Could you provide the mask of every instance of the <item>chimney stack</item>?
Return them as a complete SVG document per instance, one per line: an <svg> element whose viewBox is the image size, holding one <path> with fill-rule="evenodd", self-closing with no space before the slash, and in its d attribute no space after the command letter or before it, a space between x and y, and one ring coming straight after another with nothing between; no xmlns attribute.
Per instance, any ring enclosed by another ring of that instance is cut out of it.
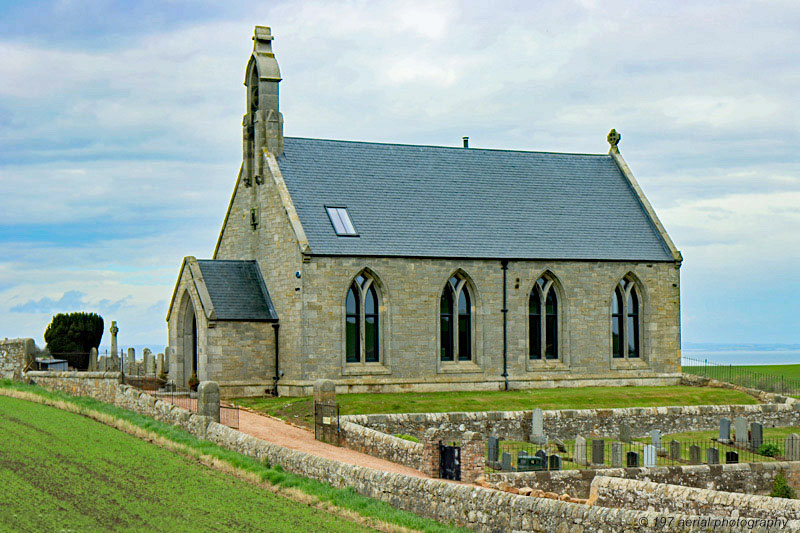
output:
<svg viewBox="0 0 800 533"><path fill-rule="evenodd" d="M469 148L469 138L468 136L464 136L463 138L462 136L463 146L465 148Z"/></svg>

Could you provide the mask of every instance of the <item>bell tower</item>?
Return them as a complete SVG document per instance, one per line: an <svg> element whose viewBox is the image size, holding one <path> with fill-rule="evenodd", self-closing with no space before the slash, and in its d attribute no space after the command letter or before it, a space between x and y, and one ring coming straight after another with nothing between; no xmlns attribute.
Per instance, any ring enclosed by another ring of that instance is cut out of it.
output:
<svg viewBox="0 0 800 533"><path fill-rule="evenodd" d="M247 65L244 83L247 89L247 108L243 120L243 180L247 186L262 183L264 174L263 152L268 152L277 157L283 152L283 117L279 110L279 83L281 79L278 64L272 51L272 37L270 27L256 26L253 38L254 42L253 52Z"/></svg>

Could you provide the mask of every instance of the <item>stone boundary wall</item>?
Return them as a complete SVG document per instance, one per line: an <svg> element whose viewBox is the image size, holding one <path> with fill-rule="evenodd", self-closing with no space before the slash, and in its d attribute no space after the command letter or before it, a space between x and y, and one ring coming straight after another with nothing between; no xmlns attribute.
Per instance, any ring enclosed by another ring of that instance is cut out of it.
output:
<svg viewBox="0 0 800 533"><path fill-rule="evenodd" d="M579 435L612 438L617 438L620 424L624 423L632 427L633 437L644 437L655 428L666 434L689 431L717 430L721 416L732 419L742 415L750 421L759 421L766 427L788 427L800 425L800 401L776 404L744 405L719 405L569 410L543 410L544 433L549 436L564 439L573 439ZM478 432L485 438L494 435L506 440L528 441L532 429L531 424L532 411L491 411L487 412L465 412L431 413L350 415L342 416L340 420L355 423L388 434L408 434L421 439L426 429L435 428L443 432L447 438L457 438L466 431Z"/></svg>
<svg viewBox="0 0 800 533"><path fill-rule="evenodd" d="M680 385L704 387L723 388L738 391L749 395L757 399L763 403L793 403L800 402L798 399L747 387L692 374L683 373L681 377Z"/></svg>
<svg viewBox="0 0 800 533"><path fill-rule="evenodd" d="M129 386L117 384L114 404L167 423L178 425L197 437L272 465L279 465L286 471L323 482L339 488L351 487L359 494L381 500L401 509L444 522L450 522L473 529L497 531L520 530L541 532L562 531L607 531L632 530L643 533L662 533L664 529L659 520L702 520L702 517L590 506L542 498L527 497L465 484L433 479L416 478L343 463L271 444L157 399ZM671 531L696 531L696 526L688 524L672 527ZM767 527L757 524L741 531L768 532ZM787 524L790 529L800 529L800 520Z"/></svg>
<svg viewBox="0 0 800 533"><path fill-rule="evenodd" d="M343 445L348 448L418 470L422 469L423 444L406 440L349 422L342 422L339 427Z"/></svg>
<svg viewBox="0 0 800 533"><path fill-rule="evenodd" d="M32 338L21 338L19 339L5 339L0 342L0 379L9 379L20 380L27 359L34 356L35 348L35 344Z"/></svg>
<svg viewBox="0 0 800 533"><path fill-rule="evenodd" d="M596 477L612 477L646 481L729 492L764 495L771 493L775 476L779 473L783 473L790 486L800 491L800 462L771 462L767 463L749 463L714 465L692 465L646 468L620 468L508 473L490 473L485 475L485 481L496 485L502 483L515 488L529 487L547 492L566 493L573 497L584 498L589 497L591 484Z"/></svg>
<svg viewBox="0 0 800 533"><path fill-rule="evenodd" d="M118 372L87 372L65 371L29 371L25 375L31 382L49 390L55 390L76 396L88 396L107 403L115 403L117 392L117 386L122 380L122 374Z"/></svg>
<svg viewBox="0 0 800 533"><path fill-rule="evenodd" d="M588 504L611 508L638 509L642 510L653 509L675 513L731 517L733 509L742 517L790 520L800 519L800 501L790 499L732 493L699 488L693 488L646 481L602 476L593 479Z"/></svg>

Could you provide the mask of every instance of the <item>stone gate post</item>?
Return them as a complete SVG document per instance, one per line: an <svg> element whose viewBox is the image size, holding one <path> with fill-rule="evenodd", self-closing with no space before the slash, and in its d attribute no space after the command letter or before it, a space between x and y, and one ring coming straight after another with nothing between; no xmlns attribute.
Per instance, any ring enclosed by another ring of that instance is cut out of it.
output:
<svg viewBox="0 0 800 533"><path fill-rule="evenodd" d="M423 446L421 471L433 478L438 478L440 470L440 452L439 448L440 432L435 428L429 428L424 433L422 441Z"/></svg>
<svg viewBox="0 0 800 533"><path fill-rule="evenodd" d="M204 381L199 383L198 388L198 394L197 409L199 415L211 417L215 422L220 422L220 390L217 382L209 381Z"/></svg>

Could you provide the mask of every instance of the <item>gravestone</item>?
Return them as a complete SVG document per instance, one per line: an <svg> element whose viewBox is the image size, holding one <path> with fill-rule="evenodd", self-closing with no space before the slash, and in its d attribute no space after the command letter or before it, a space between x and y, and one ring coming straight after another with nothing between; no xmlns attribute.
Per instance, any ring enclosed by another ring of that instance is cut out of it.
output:
<svg viewBox="0 0 800 533"><path fill-rule="evenodd" d="M502 453L501 462L501 470L504 471L511 471L511 454L508 452L504 452Z"/></svg>
<svg viewBox="0 0 800 533"><path fill-rule="evenodd" d="M593 465L605 465L605 456L604 439L592 439L592 454L591 461Z"/></svg>
<svg viewBox="0 0 800 533"><path fill-rule="evenodd" d="M562 469L562 458L557 454L549 456L549 462L548 466L549 470L555 470L557 471Z"/></svg>
<svg viewBox="0 0 800 533"><path fill-rule="evenodd" d="M718 441L722 443L730 443L730 436L731 420L725 417L720 419L719 430L719 434Z"/></svg>
<svg viewBox="0 0 800 533"><path fill-rule="evenodd" d="M725 460L726 464L735 464L739 462L739 456L738 452L734 451L726 451L725 456Z"/></svg>
<svg viewBox="0 0 800 533"><path fill-rule="evenodd" d="M757 422L753 422L750 427L750 443L751 449L755 451L759 449L762 444L763 440L763 425Z"/></svg>
<svg viewBox="0 0 800 533"><path fill-rule="evenodd" d="M543 445L547 443L547 438L544 433L543 426L543 411L539 408L537 408L532 411L532 430L530 440L531 443Z"/></svg>
<svg viewBox="0 0 800 533"><path fill-rule="evenodd" d="M146 374L155 374L155 358L151 351L146 347L143 352L144 370Z"/></svg>
<svg viewBox="0 0 800 533"><path fill-rule="evenodd" d="M170 347L166 347L165 349L164 358L164 366L165 372L169 373L170 363L170 354L173 353L174 355L174 348Z"/></svg>
<svg viewBox="0 0 800 533"><path fill-rule="evenodd" d="M98 371L98 356L97 349L93 347L90 351L89 365L88 370L91 371Z"/></svg>
<svg viewBox="0 0 800 533"><path fill-rule="evenodd" d="M785 450L784 455L788 461L796 461L800 460L800 435L793 433L785 437Z"/></svg>
<svg viewBox="0 0 800 533"><path fill-rule="evenodd" d="M678 461L681 457L681 443L675 439L670 442L669 455L670 460L674 461Z"/></svg>
<svg viewBox="0 0 800 533"><path fill-rule="evenodd" d="M651 445L657 450L661 448L661 431L655 429L650 432Z"/></svg>
<svg viewBox="0 0 800 533"><path fill-rule="evenodd" d="M542 462L543 465L547 465L548 454L547 454L545 450L544 450L539 449L534 455L536 457L540 458Z"/></svg>
<svg viewBox="0 0 800 533"><path fill-rule="evenodd" d="M499 453L499 439L493 435L488 438L487 453L488 457L487 458L488 462L492 463L496 463L498 461Z"/></svg>
<svg viewBox="0 0 800 533"><path fill-rule="evenodd" d="M706 463L710 465L714 465L719 464L719 449L711 447L706 449Z"/></svg>
<svg viewBox="0 0 800 533"><path fill-rule="evenodd" d="M612 442L611 447L611 467L618 468L622 467L623 459L623 444L620 442Z"/></svg>
<svg viewBox="0 0 800 533"><path fill-rule="evenodd" d="M127 358L126 362L127 364L126 373L131 374L136 374L135 357L135 349L131 347L127 351Z"/></svg>
<svg viewBox="0 0 800 533"><path fill-rule="evenodd" d="M740 416L735 418L733 422L734 428L734 439L737 444L745 444L748 440L748 422L744 417Z"/></svg>
<svg viewBox="0 0 800 533"><path fill-rule="evenodd" d="M645 445L643 451L643 463L644 467L651 468L656 466L657 462L657 447L650 445Z"/></svg>
<svg viewBox="0 0 800 533"><path fill-rule="evenodd" d="M631 427L627 424L623 423L619 425L619 435L618 440L625 443L631 443L631 432L632 434Z"/></svg>
<svg viewBox="0 0 800 533"><path fill-rule="evenodd" d="M578 464L586 466L587 460L586 440L583 436L578 436L575 441L574 461Z"/></svg>
<svg viewBox="0 0 800 533"><path fill-rule="evenodd" d="M159 353L156 358L156 368L155 370L156 376L160 376L164 371L165 370L164 361L164 355L163 353Z"/></svg>
<svg viewBox="0 0 800 533"><path fill-rule="evenodd" d="M639 454L634 451L629 451L626 455L626 466L630 468L639 468Z"/></svg>
<svg viewBox="0 0 800 533"><path fill-rule="evenodd" d="M522 458L524 458L528 457L528 454L526 450L518 450L517 455L517 459Z"/></svg>
<svg viewBox="0 0 800 533"><path fill-rule="evenodd" d="M701 463L701 450L699 445L691 445L689 448L690 464L696 465Z"/></svg>

